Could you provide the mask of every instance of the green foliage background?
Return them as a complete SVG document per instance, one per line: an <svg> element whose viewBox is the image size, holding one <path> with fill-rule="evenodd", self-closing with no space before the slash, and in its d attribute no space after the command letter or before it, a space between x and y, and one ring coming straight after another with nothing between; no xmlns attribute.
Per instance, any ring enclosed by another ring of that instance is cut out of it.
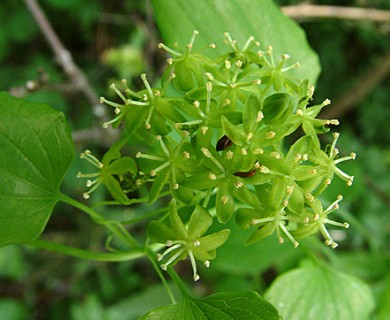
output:
<svg viewBox="0 0 390 320"><path fill-rule="evenodd" d="M111 264L83 261L25 247L8 246L0 249L0 319L124 319L135 319L154 306L166 303L164 292L153 271L141 261L126 263ZM319 254L325 254L335 269L358 277L369 284L375 295L377 308L374 319L388 319L390 303L390 130L388 124L390 113L390 79L388 76L351 110L340 118L342 125L336 129L341 130L340 148L358 153L357 161L347 164L347 171L356 175L354 185L348 188L342 183L328 195L330 201L339 193L345 195L339 217L350 222L351 228L340 236L340 247L335 251L318 246L319 240L313 237L309 244ZM149 78L157 80L164 58L163 54L155 49L160 37L154 24L150 5L143 1L71 1L50 0L40 3L53 26L79 66L83 69L99 94L108 96L107 85L112 80L123 78L132 79L134 87L140 86L138 74L146 70ZM0 6L0 90L15 92L28 81L38 77L37 68L43 68L51 80L40 90L26 95L27 100L44 102L66 113L74 131L82 130L98 123L91 113L90 103L80 92L67 90L63 85L67 80L24 4L14 1L1 1ZM316 19L300 23L306 32L310 44L320 57L322 72L316 86L315 101L319 102L327 98L334 100L346 94L353 95L351 87L367 80L371 72L390 51L390 24L383 24ZM305 253L285 245L280 247L274 239L267 239L258 245L247 248L247 260L243 261L239 239L232 239L228 247L223 247L213 267L202 275L203 282L193 288L199 295L222 290L256 290L262 295L277 276L298 266ZM45 233L48 238L93 249L100 245L104 236L104 230L91 224L88 218L75 214L68 206L58 206ZM76 159L65 181L66 192L79 198L84 189L83 182L75 179L76 172L83 169L84 163ZM314 2L320 4L373 7L390 11L390 4L387 0L343 1L325 0ZM78 152L91 145L95 153L104 152L106 147L94 139L78 141ZM125 212L114 207L105 214L125 218L143 207L131 207ZM279 1L278 5L292 5L300 1ZM106 196L100 191L95 201L103 200Z"/></svg>

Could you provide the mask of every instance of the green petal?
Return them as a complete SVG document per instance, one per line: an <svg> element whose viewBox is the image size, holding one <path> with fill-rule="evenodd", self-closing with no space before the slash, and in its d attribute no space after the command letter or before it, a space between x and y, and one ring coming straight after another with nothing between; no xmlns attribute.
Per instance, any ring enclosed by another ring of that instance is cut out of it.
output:
<svg viewBox="0 0 390 320"><path fill-rule="evenodd" d="M271 235L272 235L275 230L275 224L273 223L269 223L261 227L252 233L252 234L247 240L245 243L246 247L248 245L251 245L258 242Z"/></svg>
<svg viewBox="0 0 390 320"><path fill-rule="evenodd" d="M175 233L173 230L163 223L155 220L150 222L147 228L147 235L150 240L156 243L160 243L164 244L169 240L174 240L177 238Z"/></svg>
<svg viewBox="0 0 390 320"><path fill-rule="evenodd" d="M225 133L228 138L233 141L233 143L238 145L243 146L246 144L246 135L244 131L231 123L230 122L226 117L222 117L222 125Z"/></svg>
<svg viewBox="0 0 390 320"><path fill-rule="evenodd" d="M231 192L231 186L229 185L229 181L225 181L219 188L217 193L216 202L216 214L219 222L223 224L228 222L232 216L234 212L234 198Z"/></svg>
<svg viewBox="0 0 390 320"><path fill-rule="evenodd" d="M213 188L217 186L220 182L219 180L214 180L210 178L210 172L205 172L207 173L202 173L194 175L193 175L182 181L180 185L187 187L194 190L201 190Z"/></svg>
<svg viewBox="0 0 390 320"><path fill-rule="evenodd" d="M170 220L170 224L173 231L174 232L177 239L188 239L188 232L179 215L177 209L177 204L175 199L172 199L169 205L170 213L170 217L169 215Z"/></svg>
<svg viewBox="0 0 390 320"><path fill-rule="evenodd" d="M215 233L200 238L196 240L198 240L200 244L197 248L199 248L204 251L210 251L215 249L221 246L225 243L231 232L231 230L229 229L225 229Z"/></svg>
<svg viewBox="0 0 390 320"><path fill-rule="evenodd" d="M295 106L295 102L294 98L290 94L284 93L275 93L265 99L262 110L264 117L263 121L269 125L273 124L282 123L290 116L291 116Z"/></svg>
<svg viewBox="0 0 390 320"><path fill-rule="evenodd" d="M170 175L170 169L169 167L157 173L149 194L149 198L148 200L149 204L153 203L158 197L163 188L167 182Z"/></svg>
<svg viewBox="0 0 390 320"><path fill-rule="evenodd" d="M240 208L237 210L236 217L236 223L239 227L243 229L247 229L252 226L252 222L254 218L258 218L258 215L257 210L250 208Z"/></svg>
<svg viewBox="0 0 390 320"><path fill-rule="evenodd" d="M113 160L117 159L121 157L120 149L127 143L128 139L129 138L125 137L123 138L122 138L111 146L110 148L105 154L102 159L102 162L104 166L108 166L111 162Z"/></svg>
<svg viewBox="0 0 390 320"><path fill-rule="evenodd" d="M137 167L136 163L132 158L128 157L123 157L112 162L107 169L107 172L112 175L117 175L126 173L130 173L134 175L137 173Z"/></svg>
<svg viewBox="0 0 390 320"><path fill-rule="evenodd" d="M243 122L243 126L246 133L254 133L257 127L257 124L256 120L258 116L258 112L260 111L260 107L261 107L259 99L255 95L251 95L247 100L245 104L244 110L242 116Z"/></svg>
<svg viewBox="0 0 390 320"><path fill-rule="evenodd" d="M192 190L190 188L179 185L179 187L178 189L172 188L171 189L172 194L174 198L184 203L184 204L191 205L193 201L194 197Z"/></svg>
<svg viewBox="0 0 390 320"><path fill-rule="evenodd" d="M208 229L211 225L213 220L211 216L207 210L199 206L196 206L194 211L191 216L188 226L188 235L189 239L193 239L201 237Z"/></svg>
<svg viewBox="0 0 390 320"><path fill-rule="evenodd" d="M119 183L120 182L111 176L112 175L104 174L106 175L102 175L104 185L106 186L111 195L114 199L122 204L126 204L130 201L126 195L123 191Z"/></svg>

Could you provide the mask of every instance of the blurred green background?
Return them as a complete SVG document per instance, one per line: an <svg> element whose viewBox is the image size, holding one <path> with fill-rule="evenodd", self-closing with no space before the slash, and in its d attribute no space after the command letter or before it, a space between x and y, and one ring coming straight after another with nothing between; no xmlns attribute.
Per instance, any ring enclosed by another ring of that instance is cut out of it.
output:
<svg viewBox="0 0 390 320"><path fill-rule="evenodd" d="M341 246L333 251L321 245L316 237L309 240L313 252L326 256L333 267L358 277L370 285L374 292L377 304L376 319L390 319L390 69L390 23L311 18L297 21L305 31L312 47L318 53L322 66L322 73L316 86L315 101L319 102L329 97L333 102L323 117L340 118L340 153L357 152L357 160L346 163L345 171L355 175L354 185L348 188L340 181L325 195L330 204L340 192L344 197L337 218L350 221L351 228L336 235ZM111 264L85 261L20 246L9 246L0 249L0 319L135 319L155 305L169 302L153 270L145 261ZM107 87L109 83L125 77L134 88L140 87L139 74L147 71L148 78L157 81L165 58L162 52L157 50L159 35L153 19L152 9L148 1L70 0L41 0L41 6L65 47L71 52L76 63L85 73L98 95L110 96ZM65 112L74 131L79 152L88 147L98 153L107 149L88 129L99 126L99 120L92 112L91 102L66 77L23 1L0 1L0 91L6 91L29 100L44 102ZM194 291L201 295L223 290L256 290L262 293L277 275L296 266L305 254L302 250L278 245L274 238L265 240L259 245L247 248L247 259L242 259L242 239L238 236L229 240L210 270L202 275L202 281L194 286ZM85 248L98 249L105 240L105 231L90 223L89 219L68 206L58 206L45 232L47 238ZM390 2L386 0L322 0L310 4L354 6L390 10ZM85 185L74 177L86 165L76 158L64 185L64 191L77 198L81 196ZM139 206L125 209L111 208L109 214L127 218L144 207ZM40 89L33 92L25 92L25 84L30 80L39 81ZM281 6L298 4L302 1L277 0ZM102 189L95 200L102 200L105 196ZM185 269L185 264L177 267Z"/></svg>

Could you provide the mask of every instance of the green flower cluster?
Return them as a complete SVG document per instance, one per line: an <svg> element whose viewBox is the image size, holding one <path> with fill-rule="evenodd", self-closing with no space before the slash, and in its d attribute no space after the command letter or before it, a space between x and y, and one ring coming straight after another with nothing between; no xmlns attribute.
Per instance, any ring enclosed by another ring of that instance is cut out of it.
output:
<svg viewBox="0 0 390 320"><path fill-rule="evenodd" d="M334 134L334 142L323 150L318 135L329 131L328 125L337 125L339 121L318 119L317 114L331 101L327 100L318 105L311 105L314 88L306 80L300 81L287 72L300 64L288 64L289 55L285 54L276 59L271 46L259 51L259 45L251 36L241 49L227 32L224 39L229 49L225 54L212 59L192 49L197 33L196 31L184 50L159 45L171 55L159 88L152 88L144 74L140 76L146 88L137 93L129 89L124 80L122 92L114 85L110 86L118 96L118 102L101 98L101 102L113 107L116 115L113 119L102 126L123 127L123 138L110 150L101 163L97 159L92 161L98 168L95 182L89 180L89 184L104 183L114 198L124 204L128 203L127 194L142 186L148 189L148 202L153 203L162 196L162 191L169 190L172 199L169 211L169 222L153 220L149 226L149 239L168 247L159 257L163 268L189 256L194 270L194 280L198 279L195 260L199 260L207 264L215 257L215 249L226 241L230 230L202 236L216 219L223 224L234 218L240 227L254 229L246 244L252 244L276 232L281 244L286 237L297 247L298 240L320 231L327 245L337 246L327 229L326 225L349 226L328 219L328 215L338 207L341 196L325 210L319 197L330 184L335 174L350 185L354 179L336 167L340 162L355 158L355 154L339 158L336 146L338 134ZM131 146L130 157L121 157L119 151L124 146ZM210 208L215 208L214 216L209 213ZM89 177L80 173L79 177Z"/></svg>

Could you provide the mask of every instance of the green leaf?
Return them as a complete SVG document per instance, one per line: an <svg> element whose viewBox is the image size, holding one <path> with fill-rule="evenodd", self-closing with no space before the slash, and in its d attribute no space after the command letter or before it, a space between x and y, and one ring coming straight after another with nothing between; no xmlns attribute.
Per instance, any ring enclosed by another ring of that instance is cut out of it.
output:
<svg viewBox="0 0 390 320"><path fill-rule="evenodd" d="M237 42L238 46L242 47L251 35L265 47L269 45L273 47L274 55L277 61L282 54L288 53L291 57L291 63L300 62L302 66L288 72L300 79L309 79L311 83L315 83L320 72L320 67L317 55L312 50L309 46L303 30L294 22L282 14L279 8L270 0L249 0L245 1L235 0L199 0L195 1L177 0L166 1L152 0L157 23L165 43L171 47L176 41L183 47L188 43L192 33L197 29L200 33L195 42L195 49L207 47L211 43L215 43L217 47L209 54L222 54L226 52L228 47L224 42L223 33L228 31Z"/></svg>
<svg viewBox="0 0 390 320"><path fill-rule="evenodd" d="M10 96L6 93L0 93L0 182L0 246L13 243L21 243L28 242L38 237L43 231L45 226L56 203L59 199L59 191L60 185L74 157L74 146L71 138L70 131L63 114L44 104L23 101Z"/></svg>
<svg viewBox="0 0 390 320"><path fill-rule="evenodd" d="M186 299L174 305L165 306L152 310L141 318L141 320L209 320L229 320L234 319L257 320L272 320L281 319L276 309L268 302L255 292L247 291L241 292L226 292L214 294L202 299Z"/></svg>
<svg viewBox="0 0 390 320"><path fill-rule="evenodd" d="M323 320L334 319L357 319L362 320L369 319L369 316L374 307L374 300L373 295L369 287L359 279L347 274L342 273L327 267L317 265L297 269L284 274L276 279L266 294L267 299L277 306L285 319L293 320L310 319Z"/></svg>

